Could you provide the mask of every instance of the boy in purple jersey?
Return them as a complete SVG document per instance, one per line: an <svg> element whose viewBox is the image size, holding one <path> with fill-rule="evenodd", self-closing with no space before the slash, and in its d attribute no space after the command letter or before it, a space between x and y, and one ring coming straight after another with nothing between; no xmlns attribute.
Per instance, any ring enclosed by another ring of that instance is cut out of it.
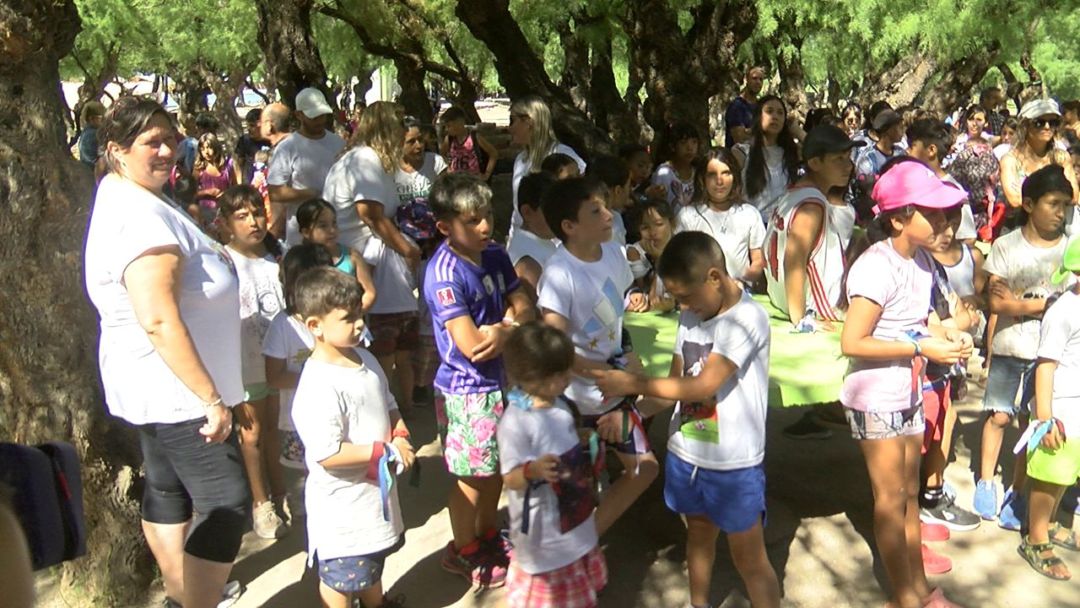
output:
<svg viewBox="0 0 1080 608"><path fill-rule="evenodd" d="M506 545L495 524L501 486L496 431L503 409L504 372L500 351L514 326L534 317L531 300L522 288L506 250L491 240L493 221L491 213L491 188L474 176L462 173L441 175L430 190L429 201L439 232L447 238L433 254L425 272L424 297L432 314L440 362L434 385L440 394L436 399L436 412L444 434L444 456L449 472L458 478L451 489L448 502L454 539L448 545L442 561L443 568L482 586L498 586L504 582L509 562Z"/></svg>

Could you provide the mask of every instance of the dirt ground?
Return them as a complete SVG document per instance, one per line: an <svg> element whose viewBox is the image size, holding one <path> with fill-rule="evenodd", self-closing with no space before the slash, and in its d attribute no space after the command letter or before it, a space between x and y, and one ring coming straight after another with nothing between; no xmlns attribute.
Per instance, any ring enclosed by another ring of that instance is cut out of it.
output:
<svg viewBox="0 0 1080 608"><path fill-rule="evenodd" d="M855 444L842 427L834 427L834 438L822 441L793 441L782 437L781 430L800 416L800 410L770 410L766 455L768 514L766 537L769 556L781 579L785 606L804 608L881 606L885 600L885 578L873 548L871 497L864 464ZM502 591L477 592L440 568L439 561L450 534L445 502L450 480L443 469L431 410L419 409L409 422L421 446L422 480L420 486L399 485L407 529L405 547L388 560L383 581L391 595L403 594L411 608L502 606ZM602 540L610 571L610 582L600 606L653 608L685 606L688 600L685 570L685 530L680 519L663 505L661 478ZM1050 581L1031 570L1015 552L1020 536L986 521L975 531L954 533L952 539L933 547L954 560L953 572L931 579L962 606L983 608L1080 606L1077 583ZM316 580L304 570L303 529L300 521L287 538L271 543L248 534L232 576L248 588L235 608L317 606ZM970 397L958 406L960 420L955 461L946 475L959 494L961 504L970 505L973 487L970 470L972 446L978 446L980 385L973 381ZM722 539L713 581L713 604L728 608L749 606ZM655 446L664 446L665 425L659 419L650 432ZM1059 550L1071 569L1080 576L1080 556ZM161 593L159 589L148 597L147 606L160 605ZM1005 439L1009 446L1015 439L1015 433Z"/></svg>

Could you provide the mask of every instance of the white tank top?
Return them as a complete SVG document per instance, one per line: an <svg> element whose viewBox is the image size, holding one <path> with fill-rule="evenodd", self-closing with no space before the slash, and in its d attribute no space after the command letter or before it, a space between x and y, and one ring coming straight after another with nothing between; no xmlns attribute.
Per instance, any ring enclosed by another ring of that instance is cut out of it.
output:
<svg viewBox="0 0 1080 608"><path fill-rule="evenodd" d="M963 298L975 295L974 283L975 263L969 245L961 243L962 257L957 263L951 266L945 264L941 264L945 271L950 285L959 297Z"/></svg>
<svg viewBox="0 0 1080 608"><path fill-rule="evenodd" d="M822 231L810 254L807 270L806 291L806 307L814 311L820 320L843 321L843 311L838 309L845 266L845 248L850 238L851 224L847 221L853 214L849 206L840 206L828 204L825 194L815 187L792 188L781 198L768 223L766 235L766 275L768 295L773 305L784 313L788 312L785 286L784 257L789 227L799 207L805 204L815 204L821 206L824 212Z"/></svg>

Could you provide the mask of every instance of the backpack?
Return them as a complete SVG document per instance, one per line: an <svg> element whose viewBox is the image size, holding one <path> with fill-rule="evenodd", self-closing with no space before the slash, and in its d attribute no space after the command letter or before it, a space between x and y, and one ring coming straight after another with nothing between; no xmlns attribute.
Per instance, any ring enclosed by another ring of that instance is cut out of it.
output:
<svg viewBox="0 0 1080 608"><path fill-rule="evenodd" d="M49 442L34 447L11 443L0 443L0 482L13 489L12 505L29 544L34 571L45 568L86 554L86 531L83 511L81 474L78 454L72 444L61 442Z"/></svg>
<svg viewBox="0 0 1080 608"><path fill-rule="evenodd" d="M425 198L414 198L412 201L398 207L395 213L396 224L402 233L418 243L431 239L437 235L434 216Z"/></svg>

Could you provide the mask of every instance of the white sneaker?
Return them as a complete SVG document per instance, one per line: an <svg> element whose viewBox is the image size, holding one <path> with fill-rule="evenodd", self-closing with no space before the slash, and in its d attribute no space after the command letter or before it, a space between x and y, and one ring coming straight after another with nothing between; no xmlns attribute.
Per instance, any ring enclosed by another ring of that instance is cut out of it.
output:
<svg viewBox="0 0 1080 608"><path fill-rule="evenodd" d="M257 536L264 539L274 539L281 538L287 532L287 528L284 523L275 511L274 506L272 501L266 501L256 506L253 511L253 529Z"/></svg>

